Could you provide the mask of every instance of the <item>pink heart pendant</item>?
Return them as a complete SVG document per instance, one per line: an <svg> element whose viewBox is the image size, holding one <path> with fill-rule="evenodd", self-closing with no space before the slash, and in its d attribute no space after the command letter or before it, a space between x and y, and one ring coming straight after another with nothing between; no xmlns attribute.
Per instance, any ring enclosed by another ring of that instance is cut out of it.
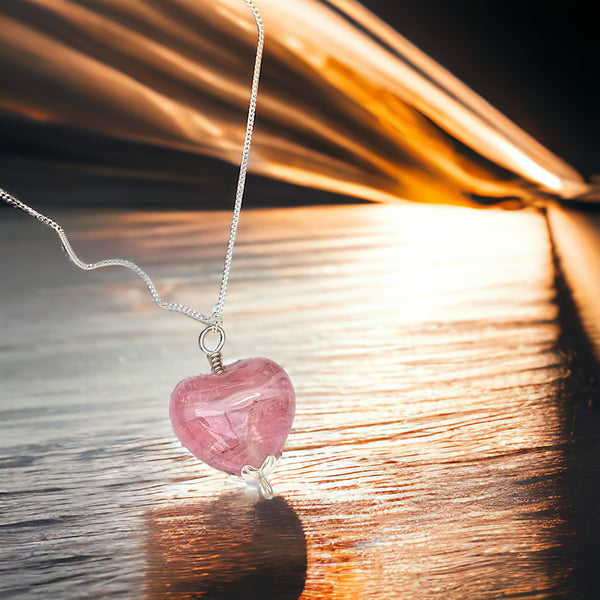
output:
<svg viewBox="0 0 600 600"><path fill-rule="evenodd" d="M273 361L263 358L249 358L226 366L224 372L191 377L179 382L171 396L170 417L174 431L183 445L202 461L216 469L240 476L244 465L260 469L268 456L280 457L292 425L295 413L295 393L290 379L284 370Z"/></svg>

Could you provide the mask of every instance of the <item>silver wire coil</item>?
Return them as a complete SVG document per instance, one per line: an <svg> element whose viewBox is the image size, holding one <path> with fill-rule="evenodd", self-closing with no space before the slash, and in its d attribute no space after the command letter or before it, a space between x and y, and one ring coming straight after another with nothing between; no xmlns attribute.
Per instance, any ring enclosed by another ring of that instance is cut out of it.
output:
<svg viewBox="0 0 600 600"><path fill-rule="evenodd" d="M210 365L211 371L216 374L224 373L224 367L222 361L222 357L220 352L214 352L206 355Z"/></svg>

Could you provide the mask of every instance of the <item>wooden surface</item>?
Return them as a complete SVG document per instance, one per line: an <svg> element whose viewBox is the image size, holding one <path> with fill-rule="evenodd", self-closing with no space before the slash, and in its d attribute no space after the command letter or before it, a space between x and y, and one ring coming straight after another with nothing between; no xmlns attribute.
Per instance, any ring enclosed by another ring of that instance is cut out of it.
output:
<svg viewBox="0 0 600 600"><path fill-rule="evenodd" d="M554 204L548 208L548 221L557 255L574 303L592 349L592 354L600 365L600 218L600 207L596 205L572 207Z"/></svg>
<svg viewBox="0 0 600 600"><path fill-rule="evenodd" d="M598 590L598 484L600 469L597 413L591 411L570 361L578 352L567 346L545 218L534 212L481 212L453 208L400 205L250 211L243 215L227 307L225 359L268 355L288 369L298 392L297 420L274 480L277 499L262 502L190 456L175 440L168 421L168 398L178 380L207 368L196 346L198 327L183 317L157 310L133 273L116 269L84 274L65 260L51 231L14 211L1 211L0 467L2 508L0 518L0 598L31 599L117 598L301 598L305 599L595 598ZM90 210L57 214L84 259L123 255L145 266L168 298L208 311L214 302L228 224L225 213L143 213Z"/></svg>

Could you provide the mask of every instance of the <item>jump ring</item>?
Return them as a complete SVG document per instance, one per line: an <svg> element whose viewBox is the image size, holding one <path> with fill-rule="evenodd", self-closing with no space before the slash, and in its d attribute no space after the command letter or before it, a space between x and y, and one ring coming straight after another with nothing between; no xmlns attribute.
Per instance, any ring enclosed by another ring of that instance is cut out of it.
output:
<svg viewBox="0 0 600 600"><path fill-rule="evenodd" d="M225 332L223 328L219 325L211 325L204 329L200 335L198 341L200 349L206 354L211 354L220 352L225 342ZM219 337L217 344L214 348L208 348L205 343L205 337L210 333L216 333Z"/></svg>

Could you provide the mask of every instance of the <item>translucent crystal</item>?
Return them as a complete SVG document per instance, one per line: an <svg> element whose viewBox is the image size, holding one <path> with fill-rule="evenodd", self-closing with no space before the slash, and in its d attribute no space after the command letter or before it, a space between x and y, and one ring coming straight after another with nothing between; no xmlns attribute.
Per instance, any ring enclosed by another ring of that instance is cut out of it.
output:
<svg viewBox="0 0 600 600"><path fill-rule="evenodd" d="M171 397L170 416L174 430L181 443L198 458L212 467L241 477L243 466L249 466L259 470L268 456L280 457L292 425L295 413L295 393L290 379L284 370L273 361L262 358L251 358L226 366L224 373L196 376L185 379L177 385Z"/></svg>

